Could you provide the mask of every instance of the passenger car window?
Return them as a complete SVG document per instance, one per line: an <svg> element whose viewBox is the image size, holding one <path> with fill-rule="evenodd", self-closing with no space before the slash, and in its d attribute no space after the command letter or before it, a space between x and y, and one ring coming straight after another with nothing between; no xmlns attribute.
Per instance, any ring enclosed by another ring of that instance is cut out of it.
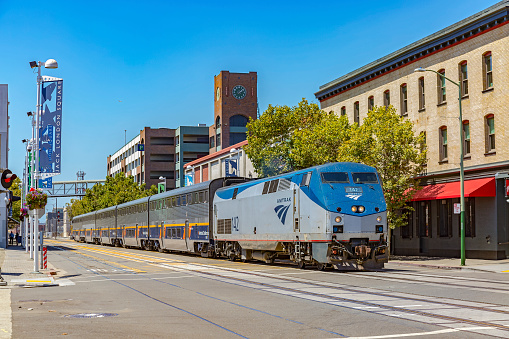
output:
<svg viewBox="0 0 509 339"><path fill-rule="evenodd" d="M377 176L376 173L370 172L362 172L358 173L352 173L352 176L354 183L359 184L368 183L373 184L377 184L378 182Z"/></svg>
<svg viewBox="0 0 509 339"><path fill-rule="evenodd" d="M322 173L321 174L321 179L322 183L349 183L348 173L346 172L324 172Z"/></svg>

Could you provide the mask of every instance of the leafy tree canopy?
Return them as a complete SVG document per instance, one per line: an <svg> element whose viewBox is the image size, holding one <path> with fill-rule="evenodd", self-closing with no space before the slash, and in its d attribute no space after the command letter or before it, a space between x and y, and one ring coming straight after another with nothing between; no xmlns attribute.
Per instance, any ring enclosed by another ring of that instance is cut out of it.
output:
<svg viewBox="0 0 509 339"><path fill-rule="evenodd" d="M247 136L248 144L244 147L259 176L264 177L275 175L302 168L309 167L316 155L311 152L312 144L306 149L301 147L315 135L322 133L340 124L340 119L333 114L326 113L319 108L317 104L310 104L303 98L298 105L293 107L283 106L269 106L259 119L250 121L247 125L248 132ZM323 147L326 148L337 141L332 139L329 144ZM343 120L343 124L348 125L347 120ZM320 128L315 132L315 127Z"/></svg>
<svg viewBox="0 0 509 339"><path fill-rule="evenodd" d="M425 141L423 135L416 136L413 130L413 123L408 119L401 117L393 106L386 107L380 106L370 111L360 127L355 127L351 134L351 139L344 142L338 152L338 161L346 161L359 162L376 168L382 178L384 193L386 199L389 223L392 228L406 225L406 216L408 212L404 212L407 203L415 192L410 187L419 188L417 177L422 171L426 161L426 150L424 146Z"/></svg>
<svg viewBox="0 0 509 339"><path fill-rule="evenodd" d="M67 205L70 211L72 217L109 207L127 202L155 194L157 193L157 188L153 184L149 190L145 190L145 184L139 185L135 182L132 176L126 176L120 173L113 177L106 177L106 183L94 185L91 189L87 189L84 196L81 200L73 199Z"/></svg>
<svg viewBox="0 0 509 339"><path fill-rule="evenodd" d="M381 175L388 211L389 224L393 228L405 225L406 214L402 213L413 192L410 187L419 187L415 178L421 172L426 162L426 151L424 145L424 137L415 135L412 122L398 115L394 107L375 107L363 121L361 126L354 124L350 125L346 116L339 117L332 112L326 113L315 104L309 104L304 98L296 107L280 106L270 106L258 120L250 120L248 127L248 145L244 148L257 173L262 177L275 175L293 170L297 170L336 161L348 161L362 163L375 167Z"/></svg>
<svg viewBox="0 0 509 339"><path fill-rule="evenodd" d="M12 187L11 185L10 189L13 193L13 196L21 197L22 193L21 194L22 182L21 180L18 176L13 182ZM20 216L21 200L19 200L12 203L12 218L16 220L20 220Z"/></svg>

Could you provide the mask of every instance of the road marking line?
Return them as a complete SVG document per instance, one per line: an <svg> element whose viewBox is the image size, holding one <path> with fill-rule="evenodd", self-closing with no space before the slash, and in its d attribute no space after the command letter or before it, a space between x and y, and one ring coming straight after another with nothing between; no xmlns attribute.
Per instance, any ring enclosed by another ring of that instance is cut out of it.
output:
<svg viewBox="0 0 509 339"><path fill-rule="evenodd" d="M464 328L460 328L448 329L426 332L407 333L401 334L384 335L376 336L354 337L347 337L350 339L373 339L394 338L406 337L421 336L438 335L440 334L457 332L464 331L473 331L477 330L494 329L489 327L466 327Z"/></svg>

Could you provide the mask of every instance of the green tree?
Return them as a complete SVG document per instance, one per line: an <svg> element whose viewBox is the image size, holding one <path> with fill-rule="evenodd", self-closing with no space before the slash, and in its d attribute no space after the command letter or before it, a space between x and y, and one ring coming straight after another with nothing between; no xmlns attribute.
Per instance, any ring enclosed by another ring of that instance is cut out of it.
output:
<svg viewBox="0 0 509 339"><path fill-rule="evenodd" d="M12 187L11 185L10 189L13 193L13 196L16 196L21 198L22 194L21 190L22 186L22 182L20 178L18 176L13 182ZM20 200L13 202L12 211L12 218L16 220L20 220L20 216L21 200Z"/></svg>
<svg viewBox="0 0 509 339"><path fill-rule="evenodd" d="M296 142L298 142L298 147L302 147L302 140L310 137L302 131L313 131L314 127L324 120L333 119L337 118L332 114L326 113L319 108L317 104L309 104L304 98L298 105L293 107L283 106L269 106L259 119L250 121L247 125L248 130L247 135L248 145L245 146L245 150L259 176L264 177L275 175L297 169L307 167L311 160L309 151L296 149Z"/></svg>
<svg viewBox="0 0 509 339"><path fill-rule="evenodd" d="M338 161L347 161L358 162L375 167L378 171L382 179L387 208L389 225L393 228L406 225L406 220L408 212L407 203L415 192L414 188L419 187L416 177L421 173L426 162L426 152L423 135L416 136L413 127L413 123L408 119L401 117L392 106L387 107L381 106L370 111L360 127L354 126L352 130L351 138L342 144L339 150Z"/></svg>
<svg viewBox="0 0 509 339"><path fill-rule="evenodd" d="M127 202L155 194L157 193L157 188L153 184L149 190L145 190L145 184L139 185L135 182L133 177L120 173L113 177L106 177L106 182L103 184L94 185L91 189L87 189L84 196L81 200L75 199L71 199L71 202L67 204L68 209L70 209L71 216L76 216L109 207Z"/></svg>

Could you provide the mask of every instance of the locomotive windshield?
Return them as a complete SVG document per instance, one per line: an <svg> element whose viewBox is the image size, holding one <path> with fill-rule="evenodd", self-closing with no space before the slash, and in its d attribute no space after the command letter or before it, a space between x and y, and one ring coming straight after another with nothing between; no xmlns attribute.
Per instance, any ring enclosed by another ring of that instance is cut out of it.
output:
<svg viewBox="0 0 509 339"><path fill-rule="evenodd" d="M348 173L346 172L322 172L321 175L322 183L349 183Z"/></svg>
<svg viewBox="0 0 509 339"><path fill-rule="evenodd" d="M378 183L378 179L376 173L370 172L362 172L358 173L352 173L352 175L354 183L359 184L376 184Z"/></svg>

